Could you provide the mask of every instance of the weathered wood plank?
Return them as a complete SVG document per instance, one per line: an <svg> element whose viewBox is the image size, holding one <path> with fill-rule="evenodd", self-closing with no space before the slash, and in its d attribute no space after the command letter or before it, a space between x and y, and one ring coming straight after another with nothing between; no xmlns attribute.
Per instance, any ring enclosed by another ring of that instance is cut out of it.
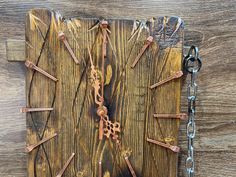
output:
<svg viewBox="0 0 236 177"><path fill-rule="evenodd" d="M119 152L115 144L111 139L98 140L98 117L96 113L97 108L93 98L94 93L90 79L90 63L88 57L87 46L90 46L95 67L100 73L102 68L101 55L103 38L99 26L93 30L87 31L90 27L97 23L98 19L83 19L63 20L58 13L51 11L34 9L28 13L26 25L26 42L34 47L26 49L26 60L30 60L38 66L56 77L59 81L55 82L37 72L30 70L26 73L27 107L54 107L53 112L27 113L27 144L34 144L40 140L57 132L58 136L36 149L28 155L28 176L55 176L67 160L71 153L75 153L75 159L65 171L65 176L98 176L98 161L102 162L103 176L131 176L124 157L128 156L137 176L177 176L177 154L158 146L145 142L148 137L165 143L178 144L178 138L179 122L173 119L164 119L156 121L153 117L153 113L180 113L180 78L169 82L157 88L150 89L149 86L168 77L177 71L181 71L182 53L182 27L177 31L175 37L169 38L176 29L175 27L179 20L175 17L171 18L168 24L168 31L173 31L164 37L158 31L158 27L164 22L164 18L158 18L152 22L152 29L150 28L152 35L156 37L151 45L143 55L135 67L130 67L150 34L145 29L129 41L133 28L134 20L108 20L110 30L105 67L105 92L104 99L108 112L109 118L112 122L117 121L121 123L121 131L119 138L121 142ZM59 40L58 35L59 31L63 31L69 44L82 64L76 65L64 43ZM164 169L163 165L168 166L168 170ZM155 161L149 161L153 157ZM151 151L148 149L152 146Z"/></svg>
<svg viewBox="0 0 236 177"><path fill-rule="evenodd" d="M9 62L14 61L25 61L25 41L23 40L8 39L6 42L6 57ZM31 47L30 45L29 47Z"/></svg>
<svg viewBox="0 0 236 177"><path fill-rule="evenodd" d="M203 177L206 176L213 177L217 176L218 177L225 176L234 177L235 175L236 162L235 155L235 151L230 152L220 151L214 151L208 152L210 151L205 152L201 151L203 152L196 152L195 155L195 170L196 168L195 176L199 177ZM179 159L180 166L179 171L179 176L186 176L185 163L185 159L187 154L186 150L181 153L183 154ZM222 166L222 162L228 162L223 165Z"/></svg>
<svg viewBox="0 0 236 177"><path fill-rule="evenodd" d="M50 25L51 14L46 10L42 10L40 13L36 11L32 11L27 15L26 22L26 42L33 46L33 48L27 48L26 53L26 60L32 61L36 65L42 68L46 71L50 71L50 74L54 75L54 61L51 56L49 52L50 42L49 44ZM55 89L56 84L38 72L28 69L26 76L26 93L27 107L53 107L54 103L56 88ZM47 137L57 132L56 126L51 126L50 123L53 122L54 115L54 111L47 111L44 112L27 113L26 119L27 129L27 136L26 141L27 145L35 144L42 139ZM55 173L54 163L51 163L51 155L50 150L56 151L52 147L56 146L56 141L59 135L58 136L49 141L33 151L29 153L28 158L28 176L50 176ZM57 123L55 120L55 124Z"/></svg>
<svg viewBox="0 0 236 177"><path fill-rule="evenodd" d="M179 80L175 80L174 82L168 83L164 85L157 88L149 93L149 100L147 104L148 108L148 115L146 118L146 133L149 138L155 139L178 146L178 138L179 120L173 119L153 118L153 113L164 114L172 113L170 114L180 113L180 94L180 84ZM145 168L147 176L176 176L177 172L177 154L173 152L169 151L162 147L156 147L156 145L146 143L145 154L150 154L147 159L145 159L147 168ZM166 48L163 57L159 57L155 59L156 62L153 66L153 74L150 76L154 78L149 80L151 85L151 80L158 81L165 79L167 76L172 74L177 71L181 70L182 56L182 48ZM154 149L158 148L158 151Z"/></svg>

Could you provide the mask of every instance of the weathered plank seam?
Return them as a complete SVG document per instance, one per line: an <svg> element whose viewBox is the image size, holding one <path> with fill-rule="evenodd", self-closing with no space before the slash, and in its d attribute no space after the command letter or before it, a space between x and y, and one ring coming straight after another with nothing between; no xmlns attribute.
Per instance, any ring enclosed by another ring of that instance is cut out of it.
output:
<svg viewBox="0 0 236 177"><path fill-rule="evenodd" d="M43 42L39 55L37 59L36 66L37 66L39 62L47 41L50 30L50 27L51 23L50 21L45 37L41 34L41 30L37 28L40 32L42 39L43 37ZM30 114L31 119L34 127L36 131L36 133L39 139L42 140L44 133L46 129L47 124L51 114L51 112L49 112L45 125L43 129L43 132L41 137L40 135L31 113ZM36 72L37 71L33 71L32 77L30 81L29 88L28 97L28 101L29 107L31 104L31 92L33 80ZM50 162L45 148L44 145L42 145L43 151L45 155L46 159L47 162L49 167L49 171L51 176L52 177L52 172ZM36 169L37 157L39 152L40 146L37 150L34 160L34 176L37 177L37 173ZM55 100L55 93L54 91L54 96L52 104L51 108L52 107L53 107ZM56 87L56 83L55 86ZM55 89L56 92L56 88Z"/></svg>

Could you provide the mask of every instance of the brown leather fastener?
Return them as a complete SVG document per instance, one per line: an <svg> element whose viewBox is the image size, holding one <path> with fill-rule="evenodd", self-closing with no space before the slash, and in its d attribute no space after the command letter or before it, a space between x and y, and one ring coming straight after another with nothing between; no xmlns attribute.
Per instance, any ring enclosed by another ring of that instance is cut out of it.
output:
<svg viewBox="0 0 236 177"><path fill-rule="evenodd" d="M135 59L132 65L131 64L131 68L134 68L135 66L138 62L145 51L150 45L153 41L153 38L154 37L150 36L146 39L146 43L145 44L138 55Z"/></svg>

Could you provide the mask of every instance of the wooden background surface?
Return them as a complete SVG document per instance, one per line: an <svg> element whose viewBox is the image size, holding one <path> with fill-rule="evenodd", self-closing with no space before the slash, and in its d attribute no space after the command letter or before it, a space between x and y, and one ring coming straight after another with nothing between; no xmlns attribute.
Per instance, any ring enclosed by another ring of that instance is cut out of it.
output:
<svg viewBox="0 0 236 177"><path fill-rule="evenodd" d="M176 0L163 1L159 0L153 1L142 0L138 1L87 1L83 0L79 1L71 0L55 1L57 0L39 1L33 0L29 1L23 0L13 1L9 0L7 1L0 1L0 79L0 108L0 176L7 177L21 177L26 176L26 155L24 151L26 131L25 120L25 115L19 112L20 107L25 106L25 68L23 63L8 63L6 60L6 53L5 40L10 38L19 39L24 39L24 25L25 15L28 10L35 7L47 7L58 10L67 17L86 16L121 17L131 18L134 17L140 18L164 15L179 15L185 22L185 45L195 44L200 47L200 51L203 61L203 67L199 79L199 92L197 106L197 135L195 143L196 154L196 177L235 177L236 175L236 107L235 103L236 99L236 49L236 0L229 0L224 2L219 0L211 0L207 1L203 0L196 1L192 0L181 0L177 2ZM185 124L181 123L180 144L183 150L179 158L180 167L179 172L180 177L185 176L184 171L184 161L186 154L186 145ZM185 87L183 87L182 110L186 111Z"/></svg>

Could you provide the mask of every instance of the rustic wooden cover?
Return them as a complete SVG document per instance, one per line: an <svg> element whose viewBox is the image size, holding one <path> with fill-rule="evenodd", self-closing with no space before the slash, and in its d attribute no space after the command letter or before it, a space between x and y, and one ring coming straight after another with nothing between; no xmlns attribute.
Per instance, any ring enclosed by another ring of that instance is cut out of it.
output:
<svg viewBox="0 0 236 177"><path fill-rule="evenodd" d="M148 86L168 77L176 71L181 70L182 48L182 24L177 32L171 37L176 28L178 21L177 17L165 17L155 18L145 23L142 31L129 41L135 20L122 20L114 19L108 20L111 33L109 35L111 40L107 47L105 101L109 111L109 116L112 121L117 120L121 125L120 137L122 146L122 152L117 151L115 144L111 139L104 138L101 143L98 139L98 123L99 119L96 114L96 108L89 76L90 68L87 46L91 47L94 62L97 68L101 67L101 55L102 35L98 32L98 28L88 31L93 25L97 23L98 19L77 19L65 20L59 14L52 11L42 10L33 10L28 13L26 20L26 58L57 78L59 82L55 82L32 70L27 70L26 85L27 107L53 107L54 111L27 113L27 145L34 144L56 132L59 135L29 153L28 158L28 177L56 176L71 155L75 153L73 160L64 173L65 177L79 176L90 177L98 177L98 161L102 159L103 176L110 176L115 177L122 176L127 177L131 175L122 153L129 152L129 159L138 177L175 177L177 173L177 154L160 146L146 142L146 137L176 145L178 144L178 137L179 119L158 119L153 117L153 113L180 113L180 100L181 80L177 79L151 90ZM143 46L146 39L151 34L156 37L154 42L146 51L134 69L130 67L133 61ZM58 38L58 31L64 32L70 45L81 64L76 65L65 46ZM166 19L169 19L161 34L157 33Z"/></svg>

